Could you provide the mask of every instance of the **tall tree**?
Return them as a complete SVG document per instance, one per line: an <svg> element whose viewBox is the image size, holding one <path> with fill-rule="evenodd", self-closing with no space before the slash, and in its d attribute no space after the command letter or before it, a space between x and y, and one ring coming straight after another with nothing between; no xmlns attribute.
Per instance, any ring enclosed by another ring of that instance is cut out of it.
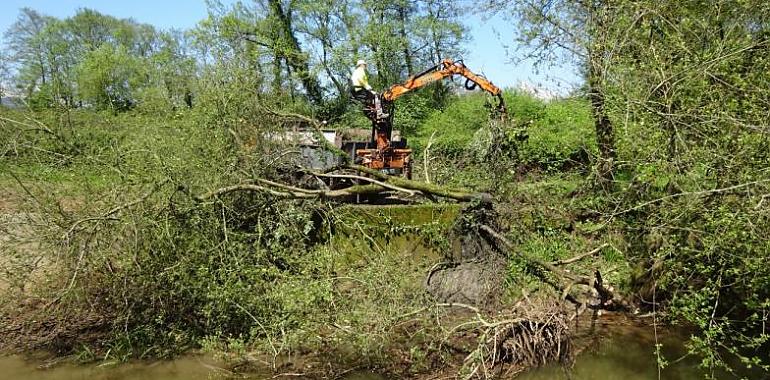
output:
<svg viewBox="0 0 770 380"><path fill-rule="evenodd" d="M334 86L338 98L347 99L349 90L346 78L349 74L350 59L355 55L355 44L352 40L351 29L355 29L352 25L356 18L351 13L352 4L350 0L299 0L295 2L297 7L294 13L296 19L294 24L298 33L313 46L317 46L318 53L315 60L320 69Z"/></svg>
<svg viewBox="0 0 770 380"><path fill-rule="evenodd" d="M8 82L10 78L10 69L9 62L4 52L0 51L0 105L2 105L3 97L7 96L9 86Z"/></svg>
<svg viewBox="0 0 770 380"><path fill-rule="evenodd" d="M304 87L310 100L317 105L323 103L323 95L317 79L311 72L308 55L303 51L298 40L293 26L292 3L290 2L288 7L284 7L280 0L268 0L269 10L269 14L274 23L273 27L279 31L277 45L282 47L281 52L285 61L294 73L298 76Z"/></svg>
<svg viewBox="0 0 770 380"><path fill-rule="evenodd" d="M83 60L77 67L77 83L82 99L98 107L111 110L115 112L131 108L134 100L134 91L141 86L144 79L143 67L139 58L129 54L126 48L120 46L116 47L111 44L102 44L100 47L86 54Z"/></svg>
<svg viewBox="0 0 770 380"><path fill-rule="evenodd" d="M25 86L29 96L40 86L46 85L49 78L49 69L47 62L48 51L42 40L42 33L46 27L54 18L43 15L32 9L26 7L21 9L17 19L4 34L11 60L19 67L19 73L20 85Z"/></svg>
<svg viewBox="0 0 770 380"><path fill-rule="evenodd" d="M73 17L62 20L44 16L30 9L26 8L21 10L18 20L5 34L10 56L16 70L15 79L19 86L26 89L26 95L31 104L38 106L59 106L74 107L86 104L114 110L124 110L142 102L163 102L168 109L183 104L192 106L192 79L195 74L196 66L191 57L179 45L181 38L178 32L174 38L171 33L159 32L150 25L138 23L130 19L119 19L88 9L79 9ZM139 67L142 76L135 75Z"/></svg>
<svg viewBox="0 0 770 380"><path fill-rule="evenodd" d="M673 2L641 0L623 2L612 17L622 26L623 48L614 50L609 85L611 97L608 102L623 107L627 126L620 137L627 166L634 174L635 189L623 195L633 202L649 199L671 198L649 206L625 218L637 240L652 238L657 242L632 251L632 259L663 263L651 271L659 295L667 294L668 314L699 330L687 345L692 352L703 357L701 363L715 379L715 370L722 367L735 374L730 368L741 364L766 371L751 374L752 378L766 376L770 368L767 355L760 354L770 341L765 325L770 299L770 269L767 264L768 207L761 201L769 191L770 103L770 3L763 0L719 0L706 3L696 0Z"/></svg>
<svg viewBox="0 0 770 380"><path fill-rule="evenodd" d="M411 47L411 42L407 31L408 21L414 12L412 4L409 1L403 0L394 4L397 14L397 18L398 30L403 53L404 61L407 73L411 77L415 72L413 55Z"/></svg>
<svg viewBox="0 0 770 380"><path fill-rule="evenodd" d="M607 109L607 73L614 51L621 49L622 38L617 38L617 8L623 1L603 0L577 1L558 0L490 0L487 8L493 12L503 12L516 21L518 29L513 37L519 44L527 49L523 58L530 58L542 65L562 61L578 62L584 73L587 85L587 94L591 103L600 161L597 167L598 181L605 187L611 184L616 156L614 128Z"/></svg>

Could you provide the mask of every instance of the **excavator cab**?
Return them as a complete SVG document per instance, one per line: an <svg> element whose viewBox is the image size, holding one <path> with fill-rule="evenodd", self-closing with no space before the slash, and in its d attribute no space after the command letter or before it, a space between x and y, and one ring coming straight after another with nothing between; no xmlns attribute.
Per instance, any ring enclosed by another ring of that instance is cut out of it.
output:
<svg viewBox="0 0 770 380"><path fill-rule="evenodd" d="M372 131L370 141L366 148L356 150L354 159L357 164L381 171L385 174L405 177L411 180L412 176L411 149L407 149L407 141L404 137L398 141L392 140L394 111L394 102L382 98L379 93L382 111L389 115L384 118L378 118L373 102L364 105L364 112L372 124Z"/></svg>

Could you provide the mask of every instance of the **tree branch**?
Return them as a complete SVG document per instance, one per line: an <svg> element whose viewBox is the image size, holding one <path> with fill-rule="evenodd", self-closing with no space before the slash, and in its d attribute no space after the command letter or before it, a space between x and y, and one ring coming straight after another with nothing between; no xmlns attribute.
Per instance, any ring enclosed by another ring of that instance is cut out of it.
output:
<svg viewBox="0 0 770 380"><path fill-rule="evenodd" d="M558 260L551 263L551 264L556 266L570 264L582 260L582 259L593 255L599 252L604 248L608 247L610 244L605 243L591 251L574 257L569 259Z"/></svg>

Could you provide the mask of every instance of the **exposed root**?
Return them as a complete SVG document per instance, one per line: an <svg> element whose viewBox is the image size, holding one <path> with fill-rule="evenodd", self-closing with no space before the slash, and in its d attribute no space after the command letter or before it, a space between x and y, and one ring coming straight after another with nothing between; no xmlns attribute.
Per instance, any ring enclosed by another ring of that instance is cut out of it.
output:
<svg viewBox="0 0 770 380"><path fill-rule="evenodd" d="M569 364L573 358L567 316L557 304L539 305L532 305L528 303L525 307L518 307L508 313L498 316L497 321L486 321L478 313L475 320L462 325L474 325L479 334L475 349L466 356L461 372L463 379L489 378L494 377L504 371L509 374L552 363Z"/></svg>

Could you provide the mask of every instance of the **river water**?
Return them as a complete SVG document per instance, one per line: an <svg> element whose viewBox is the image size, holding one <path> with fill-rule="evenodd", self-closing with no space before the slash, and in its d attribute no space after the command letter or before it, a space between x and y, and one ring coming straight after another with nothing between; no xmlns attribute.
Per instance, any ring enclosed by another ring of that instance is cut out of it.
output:
<svg viewBox="0 0 770 380"><path fill-rule="evenodd" d="M683 332L660 329L656 333L652 326L628 325L600 333L589 341L586 348L577 358L573 367L568 370L556 365L536 369L520 375L517 379L530 380L582 380L605 379L640 380L656 379L679 380L701 379L705 377L698 367L698 360L694 357L685 355L686 351L683 343L686 338ZM661 344L661 358L671 363L659 371L655 347L656 342Z"/></svg>
<svg viewBox="0 0 770 380"><path fill-rule="evenodd" d="M625 326L612 328L610 332L599 332L583 344L588 346L578 357L573 368L568 373L560 366L542 367L515 377L524 380L568 379L572 380L607 379L637 380L656 379L682 380L704 378L697 368L697 361L693 358L676 359L683 355L682 334L659 331L657 341L663 344L663 352L669 361L676 361L659 373L654 350L656 339L651 326ZM41 363L13 357L0 357L0 379L29 380L149 380L221 379L226 372L204 357L194 356L183 357L175 360L150 363L138 362L119 364L79 365L68 364L54 365L47 369L42 369ZM358 373L349 375L343 380L392 380L376 374ZM255 374L249 378L268 379L272 376Z"/></svg>

